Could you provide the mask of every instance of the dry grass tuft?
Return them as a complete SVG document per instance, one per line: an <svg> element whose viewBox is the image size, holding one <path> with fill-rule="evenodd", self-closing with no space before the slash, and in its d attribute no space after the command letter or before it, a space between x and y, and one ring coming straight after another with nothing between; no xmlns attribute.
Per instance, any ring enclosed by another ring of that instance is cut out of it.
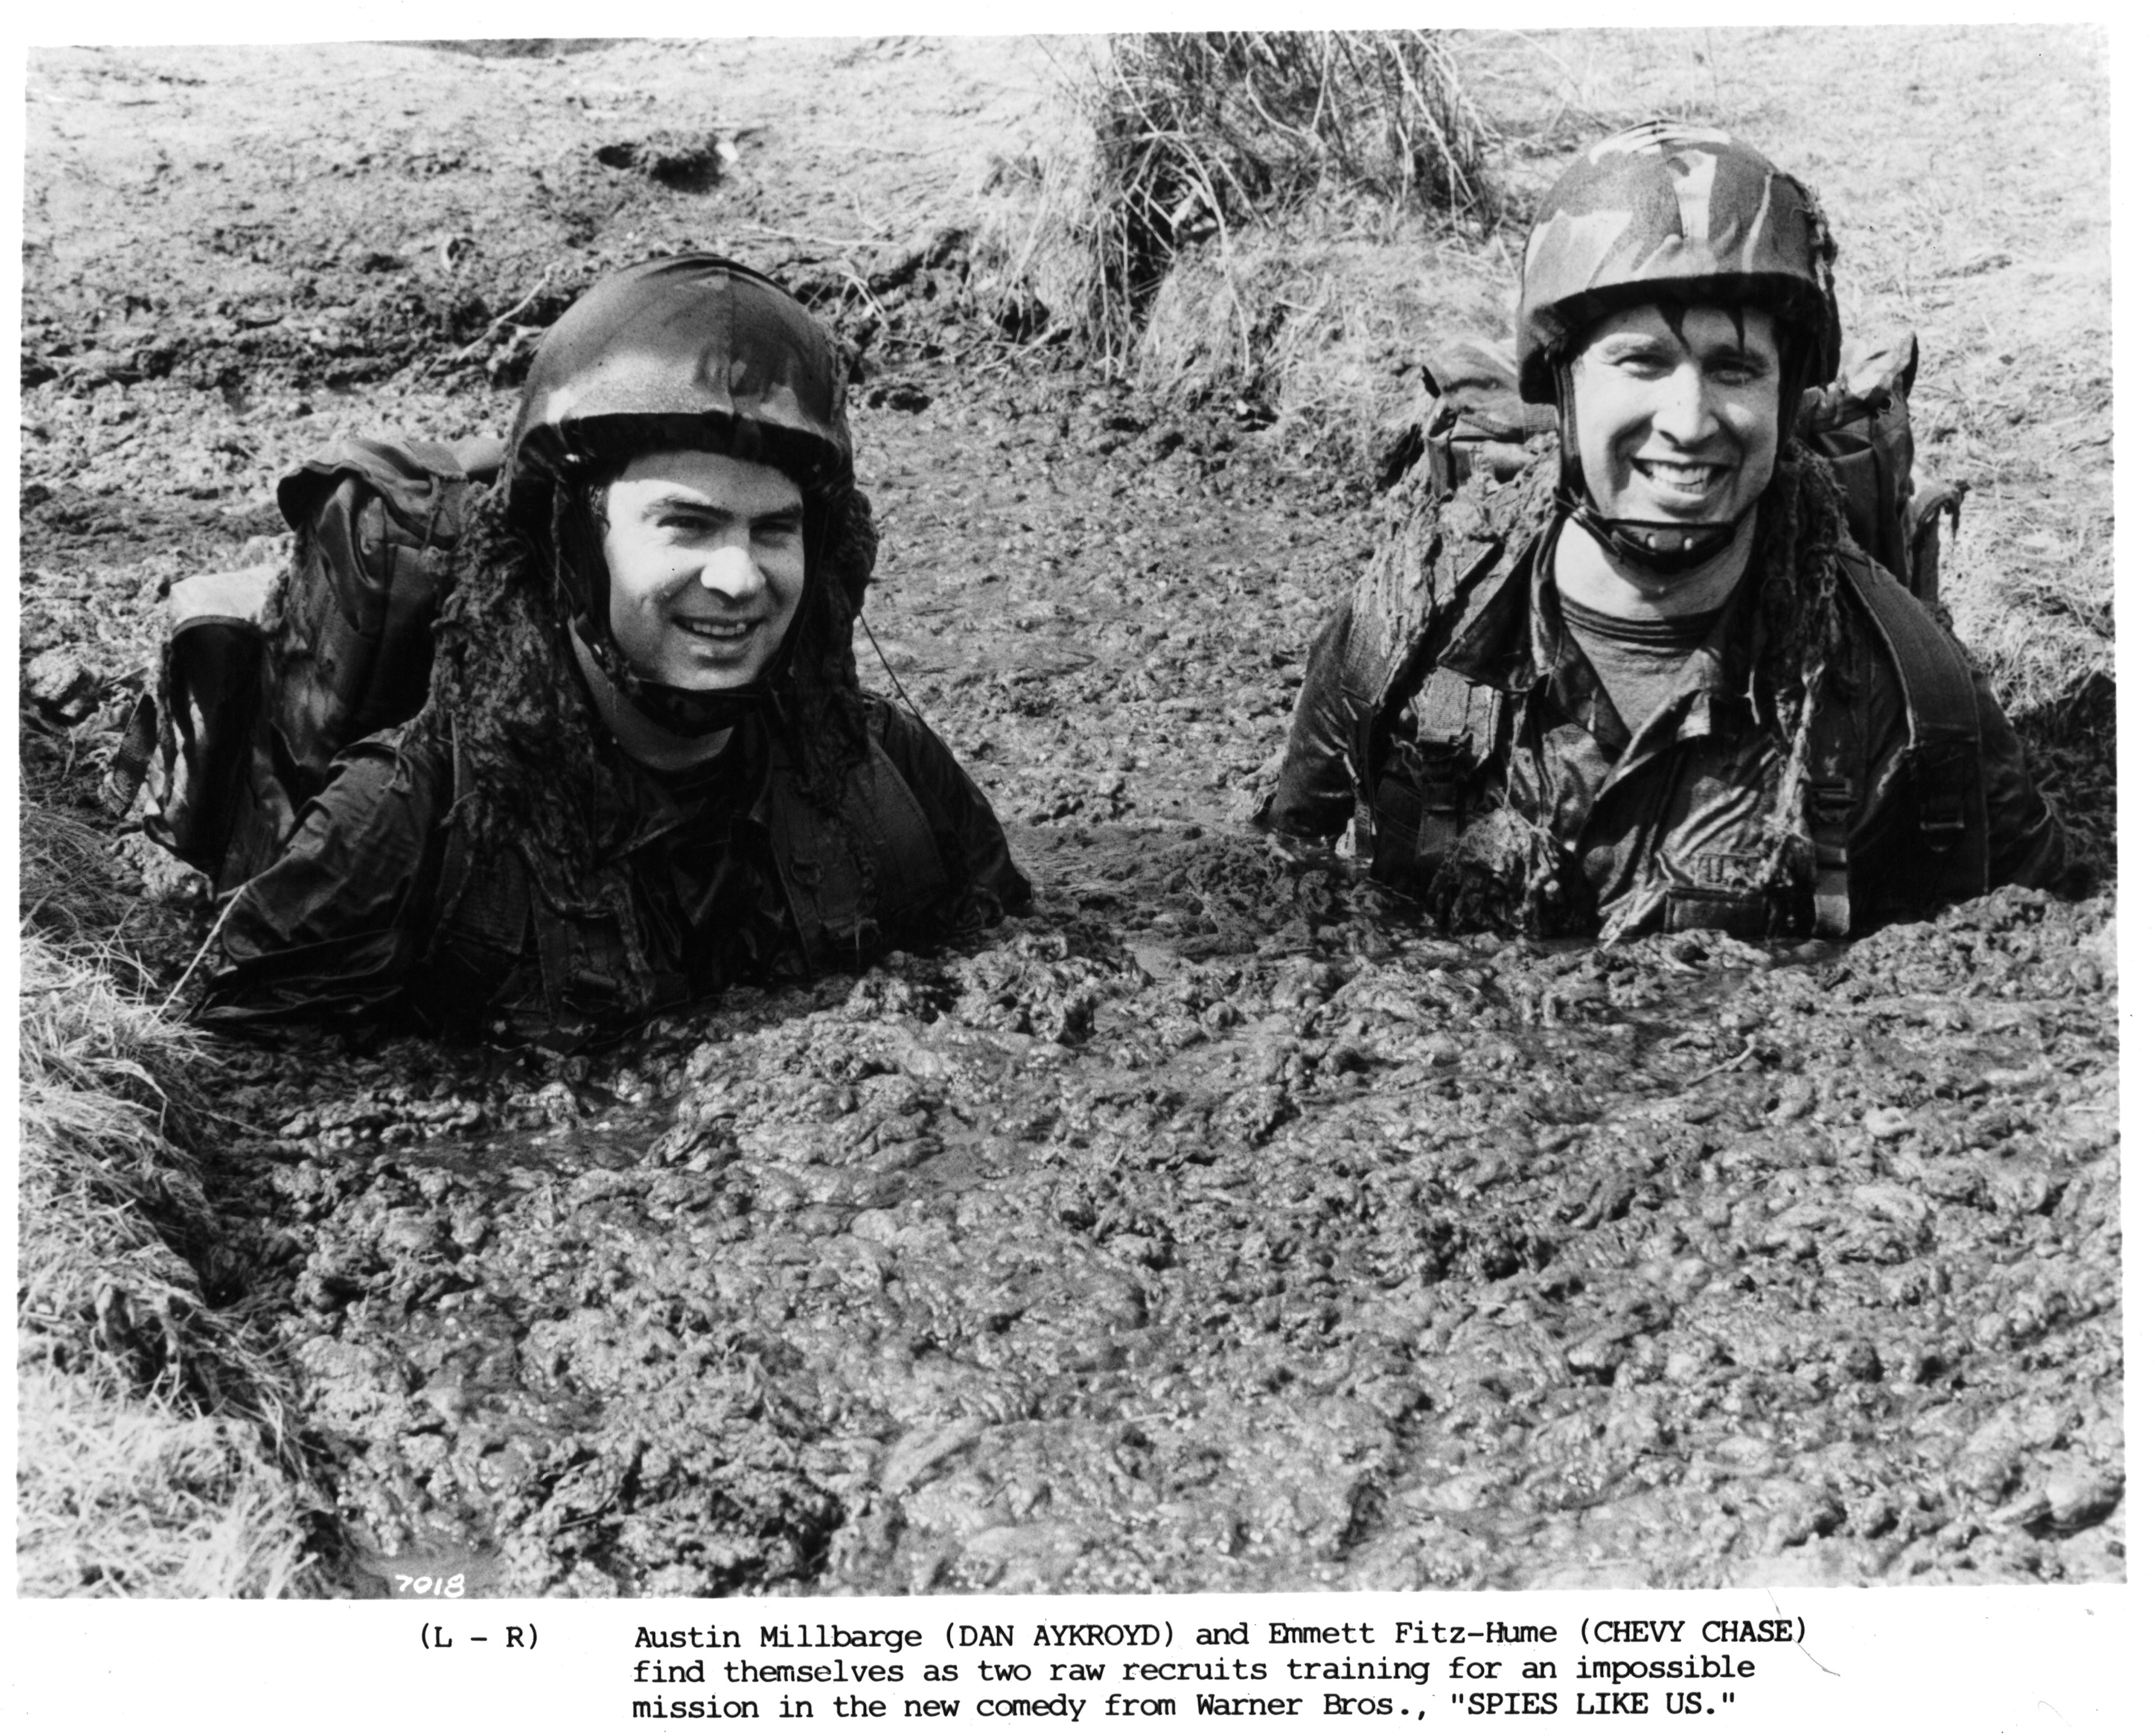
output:
<svg viewBox="0 0 2155 1736"><path fill-rule="evenodd" d="M1493 208L1482 166L1486 135L1441 38L1432 32L1168 33L1114 37L1087 103L1098 152L1092 204L1084 227L1093 270L1080 333L1107 355L1126 358L1143 331L1147 313L1179 253L1211 240L1224 246L1234 232L1295 210L1321 193L1346 194L1451 220L1487 219Z"/></svg>
<svg viewBox="0 0 2155 1736"><path fill-rule="evenodd" d="M310 1509L281 1376L247 1330L207 1305L198 1269L218 1245L223 1228L188 1146L199 1136L204 1109L186 1078L201 1051L196 1035L118 992L103 966L31 936L22 942L19 1257L17 1343L21 1411L18 1474L18 1577L24 1595L275 1596L310 1584L306 1545Z"/></svg>
<svg viewBox="0 0 2155 1736"><path fill-rule="evenodd" d="M1409 30L1374 32L1215 32L1118 35L1067 76L1084 128L1080 146L1025 166L1034 193L1025 217L985 225L982 265L1001 296L997 315L1016 334L1051 323L1119 368L1137 352L1154 303L1179 263L1195 252L1230 265L1235 236L1325 204L1380 224L1408 215L1442 225L1490 224L1496 211L1484 161L1491 135L1470 102L1443 33Z"/></svg>
<svg viewBox="0 0 2155 1736"><path fill-rule="evenodd" d="M169 1407L122 1397L95 1379L31 1366L19 1380L18 1595L28 1596L105 1596L218 1597L303 1596L315 1590L292 1488L248 1427L225 1419L180 1415Z"/></svg>
<svg viewBox="0 0 2155 1736"><path fill-rule="evenodd" d="M128 920L133 902L112 883L109 836L84 819L40 803L24 801L19 809L19 859L21 865L22 922L34 932L61 944L98 942L117 932Z"/></svg>

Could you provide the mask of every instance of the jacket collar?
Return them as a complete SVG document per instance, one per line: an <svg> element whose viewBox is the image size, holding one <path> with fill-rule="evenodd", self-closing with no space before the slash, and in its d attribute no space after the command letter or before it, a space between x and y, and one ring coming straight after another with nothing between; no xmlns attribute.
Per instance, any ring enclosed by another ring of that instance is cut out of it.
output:
<svg viewBox="0 0 2155 1736"><path fill-rule="evenodd" d="M1554 580L1554 550L1564 519L1555 514L1534 534L1479 600L1437 661L1474 683L1522 696L1539 682L1564 712L1599 737L1621 744L1626 733L1587 657L1565 624ZM1758 556L1755 551L1752 564L1725 602L1708 636L1687 663L1675 692L1706 699L1685 707L1682 736L1706 734L1756 710L1749 690L1760 623L1750 600L1756 592Z"/></svg>

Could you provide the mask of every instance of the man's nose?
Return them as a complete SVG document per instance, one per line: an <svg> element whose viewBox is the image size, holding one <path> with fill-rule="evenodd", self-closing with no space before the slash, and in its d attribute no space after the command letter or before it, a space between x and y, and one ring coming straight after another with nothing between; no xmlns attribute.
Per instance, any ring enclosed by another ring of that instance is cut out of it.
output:
<svg viewBox="0 0 2155 1736"><path fill-rule="evenodd" d="M753 598L765 587L765 579L747 548L730 542L719 548L707 560L699 578L704 588L732 600L745 600Z"/></svg>
<svg viewBox="0 0 2155 1736"><path fill-rule="evenodd" d="M1680 445L1697 445L1710 437L1717 426L1702 370L1695 364L1688 362L1672 370L1665 380L1656 406L1655 427L1666 437Z"/></svg>

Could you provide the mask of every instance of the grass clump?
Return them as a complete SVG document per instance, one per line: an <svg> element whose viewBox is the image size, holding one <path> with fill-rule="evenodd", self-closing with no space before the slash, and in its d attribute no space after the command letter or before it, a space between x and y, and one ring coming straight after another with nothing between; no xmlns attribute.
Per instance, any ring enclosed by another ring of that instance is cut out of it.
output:
<svg viewBox="0 0 2155 1736"><path fill-rule="evenodd" d="M1246 304L1229 262L1241 263L1236 237L1311 223L1337 232L1343 223L1393 237L1402 222L1487 230L1497 212L1487 162L1493 137L1471 102L1444 33L1400 31L1165 33L1113 35L1063 73L1076 125L1072 135L1029 160L1002 166L996 185L1020 197L991 205L975 245L976 288L985 290L996 318L1015 336L1059 332L1118 372L1137 360L1156 304L1175 273L1194 258L1226 298L1238 352L1263 348L1267 312Z"/></svg>
<svg viewBox="0 0 2155 1736"><path fill-rule="evenodd" d="M187 1077L201 1054L198 1038L118 991L101 963L30 935L21 944L18 1588L23 1596L276 1596L319 1590L306 1540L315 1519L280 1374L248 1327L208 1305L202 1273L212 1266L223 1228L189 1147L200 1138L203 1110Z"/></svg>
<svg viewBox="0 0 2155 1736"><path fill-rule="evenodd" d="M319 1588L305 1552L303 1519L288 1481L264 1456L251 1428L228 1419L185 1415L171 1407L120 1396L102 1383L30 1367L19 1378L18 1594L24 1596L269 1597L311 1594Z"/></svg>
<svg viewBox="0 0 2155 1736"><path fill-rule="evenodd" d="M1431 335L1507 323L1511 264L1501 230L1518 226L1494 175L1498 139L1468 96L1451 33L1400 31L1171 33L1109 37L1063 68L1064 125L1021 158L1001 161L980 196L971 293L1010 337L1036 342L1063 341L1096 365L1170 405L1230 417L1246 430L1272 429L1274 449L1336 473L1366 475L1402 422L1417 419L1422 406L1414 366Z"/></svg>
<svg viewBox="0 0 2155 1736"><path fill-rule="evenodd" d="M1079 331L1100 354L1126 360L1141 335L1147 314L1178 254L1331 194L1426 212L1448 221L1487 220L1493 208L1483 166L1487 135L1441 35L1410 30L1366 33L1276 32L1168 33L1112 37L1086 101L1096 149L1093 194L1081 227L1092 268Z"/></svg>

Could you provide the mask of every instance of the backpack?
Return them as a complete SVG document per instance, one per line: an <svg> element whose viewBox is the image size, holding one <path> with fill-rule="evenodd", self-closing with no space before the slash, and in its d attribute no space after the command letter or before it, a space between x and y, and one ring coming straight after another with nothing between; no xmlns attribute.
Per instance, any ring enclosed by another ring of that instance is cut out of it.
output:
<svg viewBox="0 0 2155 1736"><path fill-rule="evenodd" d="M1435 662L1476 587L1492 575L1524 524L1540 523L1549 500L1519 479L1556 445L1555 411L1521 401L1511 353L1488 340L1459 337L1438 345L1421 376L1435 405L1420 427L1395 443L1380 471L1387 487L1404 479L1417 457L1426 461L1428 488L1409 492L1395 537L1407 558L1374 561L1357 594L1354 616L1370 624L1376 682L1358 730L1358 762L1364 769L1354 841L1379 876L1404 885L1451 848L1464 829L1473 769L1493 744L1497 699ZM1908 400L1918 363L1916 334L1907 330L1857 358L1835 381L1804 395L1798 436L1830 465L1841 491L1852 544L1848 592L1886 644L1907 705L1911 775L1923 844L1940 858L1934 881L1954 899L1987 889L1988 839L1979 765L1977 697L1969 669L1930 614L1937 602L1942 518L1958 522L1963 484L1917 483ZM1850 919L1846 845L1856 800L1852 743L1824 730L1814 741L1808 814L1815 861L1815 929L1824 937L1846 934ZM1389 774L1392 731L1405 705L1419 693L1426 719L1407 765Z"/></svg>
<svg viewBox="0 0 2155 1736"><path fill-rule="evenodd" d="M138 700L108 780L108 800L126 808L146 778L152 802L146 834L207 876L221 895L269 864L308 801L321 791L335 755L366 736L408 720L423 704L432 665L432 622L451 580L451 559L471 501L499 469L501 442L479 437L457 445L351 438L288 472L277 485L278 506L294 537L289 561L178 580L169 589L167 629L156 690Z"/></svg>

